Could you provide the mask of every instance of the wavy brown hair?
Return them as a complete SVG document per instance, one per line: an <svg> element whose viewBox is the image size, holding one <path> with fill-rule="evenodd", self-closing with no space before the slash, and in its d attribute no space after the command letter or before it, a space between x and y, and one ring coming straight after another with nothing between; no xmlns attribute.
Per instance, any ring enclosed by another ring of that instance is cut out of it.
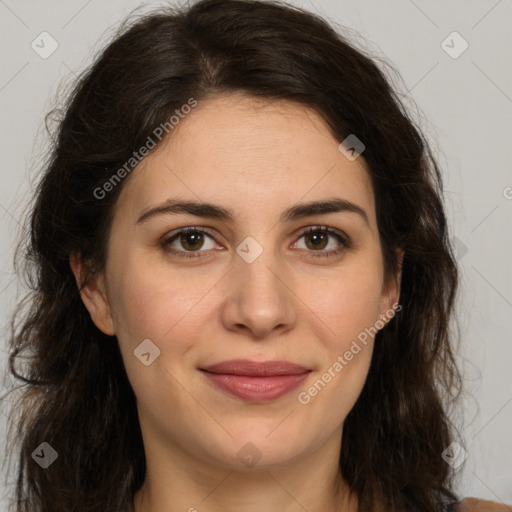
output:
<svg viewBox="0 0 512 512"><path fill-rule="evenodd" d="M133 496L145 479L145 458L134 393L126 375L116 336L107 336L95 327L82 301L68 260L76 252L89 264L89 275L104 269L112 215L123 182L99 200L94 194L171 115L192 97L200 102L224 93L240 92L269 100L289 99L320 113L339 142L354 133L366 146L363 157L371 172L386 280L399 271L396 248L404 249L400 295L401 311L376 336L371 367L362 392L344 424L339 470L359 499L360 511L408 511L437 512L457 502L452 471L440 456L457 432L448 414L460 393L462 380L454 358L454 337L449 328L459 279L443 206L441 173L428 143L378 63L386 62L359 47L322 17L281 1L203 0L185 8L161 8L125 21L111 40L76 81L61 110L53 110L46 118L54 123L51 147L27 219L27 236L20 244L24 265L18 268L30 288L12 318L9 369L22 391L10 415L17 465L15 512L123 512L133 507ZM30 456L44 440L58 452L58 460L44 470Z"/></svg>

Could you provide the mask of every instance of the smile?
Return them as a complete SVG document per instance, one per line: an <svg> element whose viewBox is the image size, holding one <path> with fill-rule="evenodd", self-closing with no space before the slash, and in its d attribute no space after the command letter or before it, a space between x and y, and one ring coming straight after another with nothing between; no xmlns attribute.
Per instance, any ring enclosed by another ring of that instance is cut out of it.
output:
<svg viewBox="0 0 512 512"><path fill-rule="evenodd" d="M251 402L265 402L274 400L287 394L300 385L312 371L296 364L281 361L257 362L242 360L232 360L200 369L203 374L216 388L232 396Z"/></svg>

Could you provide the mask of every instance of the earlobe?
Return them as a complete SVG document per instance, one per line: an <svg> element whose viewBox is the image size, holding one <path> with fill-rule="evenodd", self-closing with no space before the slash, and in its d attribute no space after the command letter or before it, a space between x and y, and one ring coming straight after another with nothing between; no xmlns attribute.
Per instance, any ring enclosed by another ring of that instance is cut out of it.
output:
<svg viewBox="0 0 512 512"><path fill-rule="evenodd" d="M115 335L115 329L111 314L109 301L106 292L104 274L103 272L95 272L91 277L86 280L86 266L79 254L74 254L70 256L70 266L75 277L82 301L89 312L91 318L96 327L106 334L111 336Z"/></svg>

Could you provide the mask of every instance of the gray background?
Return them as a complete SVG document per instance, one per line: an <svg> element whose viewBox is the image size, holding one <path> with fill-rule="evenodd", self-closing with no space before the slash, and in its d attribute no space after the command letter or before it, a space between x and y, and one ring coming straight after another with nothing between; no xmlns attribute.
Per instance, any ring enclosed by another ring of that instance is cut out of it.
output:
<svg viewBox="0 0 512 512"><path fill-rule="evenodd" d="M511 136L512 89L511 42L512 0L454 0L450 1L390 0L385 2L348 0L302 0L295 3L360 33L364 37L359 43L387 59L399 70L403 82L398 84L405 99L419 108L416 117L434 148L444 173L446 208L462 271L458 318L462 336L460 359L466 378L466 396L461 410L454 420L462 425L468 453L458 490L461 494L512 503L512 346L511 211L512 207ZM1 135L2 153L0 201L0 295L1 317L4 327L0 350L0 363L5 369L8 322L17 298L24 290L13 274L13 250L30 189L46 142L43 119L59 86L69 84L81 70L91 63L92 57L119 23L133 8L142 5L141 13L165 3L112 0L34 1L0 0L0 35L2 47L0 74ZM46 59L41 58L30 46L44 30L58 42L58 49ZM452 58L444 49L449 44L452 53L462 48L460 41L452 37L442 43L454 30L470 45L458 58ZM4 445L5 410L0 409L0 439ZM5 501L0 501L0 510L6 509ZM9 491L3 487L0 496Z"/></svg>

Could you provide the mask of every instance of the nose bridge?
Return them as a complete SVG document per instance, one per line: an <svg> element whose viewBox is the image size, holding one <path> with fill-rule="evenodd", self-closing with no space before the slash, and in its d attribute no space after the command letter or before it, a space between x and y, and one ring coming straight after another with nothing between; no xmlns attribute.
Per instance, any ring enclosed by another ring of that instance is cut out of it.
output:
<svg viewBox="0 0 512 512"><path fill-rule="evenodd" d="M266 236L261 236L259 241L252 237L248 237L242 241L236 249L237 254L233 263L234 267L231 276L230 290L231 290L230 310L233 315L229 315L228 321L239 326L244 325L254 332L257 336L262 336L278 326L289 324L293 318L293 313L289 289L286 285L286 275L283 261L279 256L279 252L274 249L271 234Z"/></svg>
<svg viewBox="0 0 512 512"><path fill-rule="evenodd" d="M279 270L280 264L280 259L276 256L276 252L273 247L272 236L267 233L267 236L259 236L260 242L250 236L246 237L239 245L236 250L238 256L235 260L235 267L234 269L237 281L241 286L241 290L248 292L251 297L261 295L265 295L267 300L274 300L279 295L283 284L277 277L282 270Z"/></svg>

